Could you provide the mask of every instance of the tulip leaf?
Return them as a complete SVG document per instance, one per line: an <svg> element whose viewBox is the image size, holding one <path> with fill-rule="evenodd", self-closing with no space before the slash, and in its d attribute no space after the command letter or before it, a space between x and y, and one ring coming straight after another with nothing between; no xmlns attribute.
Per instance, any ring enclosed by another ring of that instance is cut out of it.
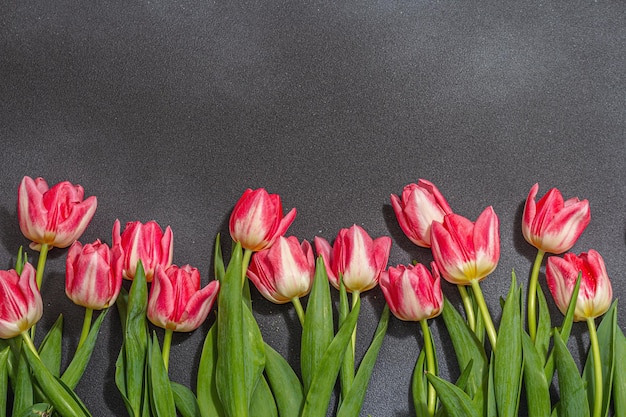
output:
<svg viewBox="0 0 626 417"><path fill-rule="evenodd" d="M532 343L530 337L526 332L522 332L522 341L524 361L524 366L523 375L527 401L527 407L528 417L542 417L550 415L551 411L551 402L549 388L549 384L543 371L543 358L538 349L537 345Z"/></svg>
<svg viewBox="0 0 626 417"><path fill-rule="evenodd" d="M217 323L214 323L207 334L203 346L199 366L197 380L197 392L198 404L202 417L224 417L224 411L218 395L216 383L216 374L218 350L217 349Z"/></svg>
<svg viewBox="0 0 626 417"><path fill-rule="evenodd" d="M265 345L260 330L251 310L249 309L245 299L242 305L243 319L243 332L245 351L244 349L245 372L246 378L245 382L248 389L248 398L251 402L251 397L259 380L262 376L263 370L265 366Z"/></svg>
<svg viewBox="0 0 626 417"><path fill-rule="evenodd" d="M301 343L301 370L305 396L308 391L317 367L330 344L334 336L332 305L330 293L330 286L323 259L320 255L317 259L313 284L308 300L306 309L305 320L303 327Z"/></svg>
<svg viewBox="0 0 626 417"><path fill-rule="evenodd" d="M521 306L521 289L517 286L515 273L512 273L512 280L510 289L505 302L498 332L497 346L495 351L494 382L498 415L507 416L516 416L519 404L520 385L523 367L522 358L522 329Z"/></svg>
<svg viewBox="0 0 626 417"><path fill-rule="evenodd" d="M11 354L10 347L6 346L0 353L0 417L6 417L7 405L7 399L9 380L8 381L9 367L9 357Z"/></svg>
<svg viewBox="0 0 626 417"><path fill-rule="evenodd" d="M483 407L486 411L485 416L488 417L498 417L497 409L495 389L494 382L494 369L495 365L494 354L492 350L491 357L489 362L488 379L486 393L486 402L483 398Z"/></svg>
<svg viewBox="0 0 626 417"><path fill-rule="evenodd" d="M428 385L425 373L425 353L424 349L421 349L413 372L411 388L411 394L416 415L416 417L427 416L428 414L427 399L427 389Z"/></svg>
<svg viewBox="0 0 626 417"><path fill-rule="evenodd" d="M618 326L616 330L615 351L615 358L621 358L615 361L615 367L613 381L612 385L613 389L614 410L616 416L621 416L626 415L626 360L623 359L626 358L626 337L620 328Z"/></svg>
<svg viewBox="0 0 626 417"><path fill-rule="evenodd" d="M60 375L60 371L62 355L62 348L63 316L61 313L44 338L39 348L39 356L43 363L50 371L53 375L58 377Z"/></svg>
<svg viewBox="0 0 626 417"><path fill-rule="evenodd" d="M129 400L126 394L126 376L125 353L124 344L122 341L122 346L117 358L115 368L115 381L116 385L126 407L130 417L136 417Z"/></svg>
<svg viewBox="0 0 626 417"><path fill-rule="evenodd" d="M278 417L277 407L271 390L265 378L261 375L251 397L250 409L249 413L250 417Z"/></svg>
<svg viewBox="0 0 626 417"><path fill-rule="evenodd" d="M227 269L223 278L220 283L220 289L218 297L217 340L217 349L219 353L217 357L216 380L218 394L227 416L248 417L250 387L246 376L245 349L244 343L243 302L241 289L242 271L242 253L241 244L237 242L234 249Z"/></svg>
<svg viewBox="0 0 626 417"><path fill-rule="evenodd" d="M22 414L15 417L37 417L48 416L50 415L51 407L48 403L36 403L24 410L22 410Z"/></svg>
<svg viewBox="0 0 626 417"><path fill-rule="evenodd" d="M449 417L457 417L476 416L480 414L475 408L470 397L463 390L451 383L432 374L428 373L426 375L429 382L433 385L442 404L446 412Z"/></svg>
<svg viewBox="0 0 626 417"><path fill-rule="evenodd" d="M560 397L558 414L563 416L572 417L589 417L590 413L584 383L580 375L575 362L567 348L559 332L555 330L554 335L554 346L556 367L558 374L558 381Z"/></svg>
<svg viewBox="0 0 626 417"><path fill-rule="evenodd" d="M175 382L170 382L172 394L173 394L175 405L178 412L182 417L201 417L200 409L199 408L197 398L190 389L183 385Z"/></svg>
<svg viewBox="0 0 626 417"><path fill-rule="evenodd" d="M605 314L600 324L597 329L597 334L600 351L602 379L602 416L608 415L610 405L613 376L615 365L615 345L617 322L617 299ZM587 392L589 404L594 404L595 398L594 361L593 354L590 348L583 372L583 377L587 383Z"/></svg>
<svg viewBox="0 0 626 417"><path fill-rule="evenodd" d="M217 280L221 281L225 274L225 270L223 256L221 248L220 235L219 232L216 237L214 253L214 273Z"/></svg>
<svg viewBox="0 0 626 417"><path fill-rule="evenodd" d="M152 340L148 344L148 354L147 356L149 383L151 398L151 408L152 412L155 417L168 417L176 415L176 411L174 399L167 371L164 364L158 339L155 332L153 332Z"/></svg>
<svg viewBox="0 0 626 417"><path fill-rule="evenodd" d="M373 369L385 335L387 330L390 315L388 305L385 305L372 341L361 362L347 396L342 397L342 401L338 412L337 417L358 417L365 397Z"/></svg>
<svg viewBox="0 0 626 417"><path fill-rule="evenodd" d="M305 402L301 417L313 417L325 415L332 392L336 380L341 366L342 358L344 352L349 343L356 325L360 309L360 300L358 299L352 310L341 326L319 362L312 379L310 387L306 395Z"/></svg>
<svg viewBox="0 0 626 417"><path fill-rule="evenodd" d="M14 394L13 401L12 415L18 415L29 406L33 404L34 400L33 391L33 386L25 353L20 353L17 362L17 366L15 370L16 374L13 380L13 386L12 386ZM21 347L21 341L17 340L16 341ZM22 352L27 348L25 347L19 351Z"/></svg>
<svg viewBox="0 0 626 417"><path fill-rule="evenodd" d="M535 339L535 345L537 352L542 359L542 367L544 367L547 356L550 343L552 328L551 319L547 302L541 286L537 285L537 290L538 324Z"/></svg>
<svg viewBox="0 0 626 417"><path fill-rule="evenodd" d="M442 315L456 354L460 369L465 369L471 360L473 363L471 375L466 391L471 398L479 391L483 389L484 383L487 377L487 358L483 346L476 336L449 300L445 299Z"/></svg>
<svg viewBox="0 0 626 417"><path fill-rule="evenodd" d="M354 379L355 373L355 365L354 346L355 336L354 333L344 355L340 372L340 379L341 395L342 401L347 396ZM340 288L339 295L340 293L339 312L338 319L339 325L341 325L349 313L349 304L347 292L340 272L339 276ZM358 297L358 293L356 294L352 293L352 297Z"/></svg>
<svg viewBox="0 0 626 417"><path fill-rule="evenodd" d="M265 373L276 403L279 415L283 417L297 416L300 415L304 400L302 384L288 362L277 352L270 346L266 344L265 349L266 358L265 365Z"/></svg>

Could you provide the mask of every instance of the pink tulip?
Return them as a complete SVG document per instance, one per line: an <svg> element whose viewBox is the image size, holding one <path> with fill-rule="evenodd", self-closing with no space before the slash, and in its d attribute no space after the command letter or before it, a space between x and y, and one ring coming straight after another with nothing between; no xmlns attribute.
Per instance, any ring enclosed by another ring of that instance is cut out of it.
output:
<svg viewBox="0 0 626 417"><path fill-rule="evenodd" d="M66 181L57 184L49 188L47 182L42 178L33 179L25 175L18 189L18 218L20 227L23 234L33 242L29 245L34 250L40 250L43 243L51 247L65 248L69 246L82 235L95 213L97 201L95 195L83 200L85 190L79 185L74 185Z"/></svg>
<svg viewBox="0 0 626 417"><path fill-rule="evenodd" d="M572 253L565 254L563 258L552 256L548 258L546 266L546 276L548 286L557 306L562 313L566 314L579 273L582 272L580 286L574 314L574 321L583 321L589 318L597 318L606 312L610 306L612 299L612 289L610 280L607 274L603 259L597 251L591 250L587 253L581 253L579 257Z"/></svg>
<svg viewBox="0 0 626 417"><path fill-rule="evenodd" d="M457 214L446 214L443 223L434 222L431 231L432 254L439 270L445 279L453 284L468 285L473 281L481 281L495 269L499 260L500 252L499 220L492 207L488 207L480 215L475 223Z"/></svg>
<svg viewBox="0 0 626 417"><path fill-rule="evenodd" d="M386 267L392 241L389 237L385 236L373 240L364 229L357 225L351 226L353 227L341 229L332 247L325 239L316 236L314 241L317 253L323 257L330 282L336 288L340 287L339 277L342 276L343 282L347 291L352 292L362 292L377 286L380 274Z"/></svg>
<svg viewBox="0 0 626 417"><path fill-rule="evenodd" d="M311 246L306 240L300 244L295 236L288 237L280 236L271 247L255 253L247 272L248 276L262 295L270 301L279 304L284 304L297 297L302 297L308 294L312 285L315 268L315 260Z"/></svg>
<svg viewBox="0 0 626 417"><path fill-rule="evenodd" d="M42 299L36 283L35 275L36 273L32 265L26 263L20 275L14 270L0 271L0 338L7 339L14 337L26 331L39 321L43 313L43 308Z"/></svg>
<svg viewBox="0 0 626 417"><path fill-rule="evenodd" d="M420 179L417 184L410 184L404 187L401 200L397 195L391 195L391 203L401 228L408 238L414 243L419 246L429 248L431 247L430 231L432 222L435 221L442 222L445 215L453 212L444 197L439 191L435 185L428 181Z"/></svg>
<svg viewBox="0 0 626 417"><path fill-rule="evenodd" d="M419 321L435 317L441 313L443 306L443 296L440 284L440 275L434 262L432 268L432 274L423 264L419 264L406 266L400 265L382 272L380 278L380 286L391 312L400 320L409 321Z"/></svg>
<svg viewBox="0 0 626 417"><path fill-rule="evenodd" d="M211 281L208 285L201 289L200 274L198 270L188 265L181 267L173 265L168 268L158 267L150 291L147 309L147 317L154 324L162 328L179 332L189 332L198 328L206 318L218 293L219 287L219 281Z"/></svg>
<svg viewBox="0 0 626 417"><path fill-rule="evenodd" d="M235 205L230 218L229 228L232 239L237 242L241 242L242 248L254 251L259 251L270 247L278 236L282 236L294 220L296 213L296 208L292 209L284 218L280 196L276 194L269 194L264 188L254 190L247 189Z"/></svg>
<svg viewBox="0 0 626 417"><path fill-rule="evenodd" d="M145 273L147 282L151 282L157 266L164 268L168 268L172 263L173 255L173 235L169 225L163 233L160 226L154 221L150 221L144 224L138 221L127 223L124 232L120 234L120 223L117 219L113 228L113 246L120 245L124 253L123 270L123 277L130 280L134 279L138 261L141 260Z"/></svg>
<svg viewBox="0 0 626 417"><path fill-rule="evenodd" d="M522 225L522 231L525 238L529 243L542 251L557 254L563 253L571 249L590 221L589 201L574 198L564 201L560 191L555 188L550 189L536 204L535 199L540 185L536 184L530 190L524 209Z"/></svg>
<svg viewBox="0 0 626 417"><path fill-rule="evenodd" d="M66 260L66 295L76 304L94 310L100 310L108 307L114 303L120 291L122 283L122 271L123 253L120 245L116 245L112 249L98 240L92 244L83 245L77 241L69 248Z"/></svg>

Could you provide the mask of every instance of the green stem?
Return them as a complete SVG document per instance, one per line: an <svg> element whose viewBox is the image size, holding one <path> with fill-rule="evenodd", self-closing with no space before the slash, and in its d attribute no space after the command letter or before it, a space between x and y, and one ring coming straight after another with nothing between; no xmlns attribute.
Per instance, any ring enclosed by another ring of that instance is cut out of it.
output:
<svg viewBox="0 0 626 417"><path fill-rule="evenodd" d="M49 245L45 243L41 245L40 253L37 266L36 275L36 279L37 285L40 290L42 285L44 269L49 249Z"/></svg>
<svg viewBox="0 0 626 417"><path fill-rule="evenodd" d="M291 301L294 306L300 322L301 326L304 326L305 314L303 307L300 301L299 297L294 297Z"/></svg>
<svg viewBox="0 0 626 417"><path fill-rule="evenodd" d="M533 267L530 279L528 291L528 304L527 308L528 322L528 328L531 339L534 342L536 338L537 324L537 289L539 272L545 252L541 250L538 250Z"/></svg>
<svg viewBox="0 0 626 417"><path fill-rule="evenodd" d="M472 280L471 284L475 299L477 303L482 316L486 331L489 338L492 349L495 353L496 346L497 336L496 330L491 317L487 306L478 280Z"/></svg>
<svg viewBox="0 0 626 417"><path fill-rule="evenodd" d="M253 252L252 250L248 249L244 249L242 260L242 278L241 276L242 288L244 282L246 278L247 271Z"/></svg>
<svg viewBox="0 0 626 417"><path fill-rule="evenodd" d="M472 301L464 285L457 285L464 307L466 314L467 323L472 331L475 332L476 324L476 320L473 306Z"/></svg>
<svg viewBox="0 0 626 417"><path fill-rule="evenodd" d="M77 349L78 349L82 346L88 335L91 327L93 313L93 309L89 308L85 308L85 312L82 330Z"/></svg>
<svg viewBox="0 0 626 417"><path fill-rule="evenodd" d="M352 300L351 311L352 311L359 300L360 298L360 292L358 291L353 291L352 294ZM356 324L354 330L352 334L351 342L353 357L355 356L356 342L356 335L357 329Z"/></svg>
<svg viewBox="0 0 626 417"><path fill-rule="evenodd" d="M168 370L169 362L170 350L173 332L173 330L171 329L165 329L165 333L163 343L162 351L162 355L163 361L165 368L166 372Z"/></svg>
<svg viewBox="0 0 626 417"><path fill-rule="evenodd" d="M423 335L427 372L433 375L437 376L436 369L435 358L430 331L428 326L427 319L425 319L420 321L420 323ZM437 397L436 396L436 392L433 386L428 382L428 395L427 399L428 415L432 417L435 414Z"/></svg>
<svg viewBox="0 0 626 417"><path fill-rule="evenodd" d="M593 360L593 368L595 388L594 393L593 417L600 417L602 413L603 385L602 368L599 344L594 318L587 318L587 323L589 331Z"/></svg>

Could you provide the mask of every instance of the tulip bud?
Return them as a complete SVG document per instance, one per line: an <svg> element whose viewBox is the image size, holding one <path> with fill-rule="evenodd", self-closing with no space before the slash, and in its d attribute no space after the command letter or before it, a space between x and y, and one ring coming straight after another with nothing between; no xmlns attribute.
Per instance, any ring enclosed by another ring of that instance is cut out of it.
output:
<svg viewBox="0 0 626 417"><path fill-rule="evenodd" d="M385 236L373 240L364 229L357 225L351 226L353 227L341 229L332 246L323 238L315 237L315 245L317 253L323 258L330 282L336 288L340 288L339 276L341 275L345 287L348 292L362 292L377 286L380 274L386 267L392 242L390 238Z"/></svg>
<svg viewBox="0 0 626 417"><path fill-rule="evenodd" d="M124 232L120 234L120 223L117 219L114 224L112 240L114 246L121 245L123 253L123 278L132 280L136 273L137 263L141 259L147 282L151 282L153 278L156 267L159 266L166 268L172 264L173 252L173 235L169 225L163 233L160 226L154 221L150 221L144 224L138 221L127 223Z"/></svg>
<svg viewBox="0 0 626 417"><path fill-rule="evenodd" d="M522 231L525 238L530 244L542 251L557 254L563 253L571 249L590 221L589 201L574 198L564 201L560 191L555 188L550 189L536 204L534 200L538 191L539 185L535 184L530 191L525 205L522 223Z"/></svg>
<svg viewBox="0 0 626 417"><path fill-rule="evenodd" d="M302 297L308 294L312 285L315 268L315 261L311 245L305 240L300 244L295 236L288 237L280 236L271 247L255 253L247 272L248 276L262 295L270 301L279 304L286 303L297 297Z"/></svg>
<svg viewBox="0 0 626 417"><path fill-rule="evenodd" d="M95 213L98 200L93 196L83 200L85 190L79 185L74 185L66 181L56 184L51 189L43 178L32 179L26 175L22 181L18 190L18 218L21 231L31 242L30 247L34 250L40 250L42 243L52 247L64 248L69 246L82 235Z"/></svg>
<svg viewBox="0 0 626 417"><path fill-rule="evenodd" d="M211 281L208 285L201 289L200 274L198 270L188 265L181 267L173 265L166 269L158 265L150 291L147 309L147 317L154 324L162 328L180 332L190 332L198 328L206 318L218 293L219 287L219 281Z"/></svg>
<svg viewBox="0 0 626 417"><path fill-rule="evenodd" d="M423 264L419 264L406 266L400 265L382 272L380 278L380 286L391 312L400 320L409 321L420 321L438 316L443 310L443 295L440 284L440 275L434 262L432 268L432 275Z"/></svg>
<svg viewBox="0 0 626 417"><path fill-rule="evenodd" d="M19 276L15 270L0 271L0 338L7 339L17 336L26 331L39 321L43 313L43 305L41 296L37 286L35 277L36 273L34 268L29 263L25 263L22 271Z"/></svg>
<svg viewBox="0 0 626 417"><path fill-rule="evenodd" d="M582 253L578 256L571 253L565 254L563 258L552 256L548 258L546 266L546 277L548 286L557 306L562 313L566 314L579 273L581 273L581 281L574 314L574 321L583 321L589 318L595 318L604 314L610 306L612 299L612 287L602 258L596 250L591 250L587 253Z"/></svg>
<svg viewBox="0 0 626 417"><path fill-rule="evenodd" d="M492 207L488 207L480 215L475 223L457 214L452 213L445 216L443 223L434 222L431 231L432 254L438 268L445 279L453 284L468 285L473 281L481 281L495 269L499 260L500 250L499 220Z"/></svg>
<svg viewBox="0 0 626 417"><path fill-rule="evenodd" d="M122 271L123 253L119 244L110 249L98 240L92 244L83 245L77 241L69 248L66 260L66 294L75 304L95 310L107 308L115 302L120 291L122 283Z"/></svg>
<svg viewBox="0 0 626 417"><path fill-rule="evenodd" d="M401 228L408 238L414 243L419 246L429 248L431 247L430 233L432 221L442 222L445 215L453 212L444 197L439 191L435 185L428 181L420 179L417 184L410 184L404 187L401 200L397 195L391 195L391 203Z"/></svg>
<svg viewBox="0 0 626 417"><path fill-rule="evenodd" d="M296 213L296 208L292 209L284 218L280 196L276 194L269 194L264 188L254 190L247 189L235 205L230 218L229 227L230 235L235 242L241 242L242 248L254 251L258 251L270 247L278 236L282 236L294 220Z"/></svg>

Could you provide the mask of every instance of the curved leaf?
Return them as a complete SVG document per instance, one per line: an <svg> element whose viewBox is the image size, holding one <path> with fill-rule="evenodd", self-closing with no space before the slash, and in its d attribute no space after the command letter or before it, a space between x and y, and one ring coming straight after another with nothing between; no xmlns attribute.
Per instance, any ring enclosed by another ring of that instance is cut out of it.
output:
<svg viewBox="0 0 626 417"><path fill-rule="evenodd" d="M270 346L266 344L265 349L266 358L265 365L265 372L277 406L278 412L281 417L299 416L304 402L303 388L300 381L288 362L277 352Z"/></svg>

